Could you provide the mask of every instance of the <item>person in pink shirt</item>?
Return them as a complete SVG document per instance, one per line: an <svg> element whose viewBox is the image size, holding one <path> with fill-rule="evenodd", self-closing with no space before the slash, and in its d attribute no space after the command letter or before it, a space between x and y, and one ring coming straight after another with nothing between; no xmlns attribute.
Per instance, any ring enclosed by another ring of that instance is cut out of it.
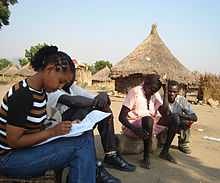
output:
<svg viewBox="0 0 220 183"><path fill-rule="evenodd" d="M161 83L159 75L153 74L147 74L142 84L131 89L126 96L121 109L119 116L119 120L123 125L122 129L124 134L131 137L138 138L142 138L144 145L144 152L143 159L141 162L141 166L145 168L150 169L150 159L149 154L151 146L152 135L153 133L158 134L162 129L167 128L163 126L157 125L158 120L159 120L161 115L166 115L169 110L168 105L168 97L167 84L163 84ZM164 94L164 98L163 101L158 91L163 86Z"/></svg>

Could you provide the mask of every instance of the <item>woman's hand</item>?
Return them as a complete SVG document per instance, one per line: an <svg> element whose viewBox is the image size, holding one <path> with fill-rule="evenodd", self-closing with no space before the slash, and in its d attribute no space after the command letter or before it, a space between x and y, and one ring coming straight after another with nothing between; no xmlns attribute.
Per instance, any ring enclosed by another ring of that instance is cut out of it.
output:
<svg viewBox="0 0 220 183"><path fill-rule="evenodd" d="M74 125L75 121L63 121L59 123L53 127L47 130L51 131L50 132L52 136L55 136L64 135L70 132L70 130L72 126L73 123Z"/></svg>

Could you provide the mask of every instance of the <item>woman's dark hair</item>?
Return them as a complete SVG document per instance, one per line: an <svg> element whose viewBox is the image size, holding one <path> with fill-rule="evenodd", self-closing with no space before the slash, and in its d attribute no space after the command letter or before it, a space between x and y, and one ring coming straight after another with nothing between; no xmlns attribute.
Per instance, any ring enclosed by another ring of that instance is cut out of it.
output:
<svg viewBox="0 0 220 183"><path fill-rule="evenodd" d="M158 88L158 91L160 89L162 84L160 80L160 76L157 74L148 74L144 76L144 86L153 86L157 88Z"/></svg>
<svg viewBox="0 0 220 183"><path fill-rule="evenodd" d="M70 56L69 56L65 53L57 50L59 49L55 46L44 46L37 52L31 60L31 64L34 70L37 71L43 70L48 64L54 64L56 67L57 71L61 70L65 72L69 66L72 71L75 72L75 66Z"/></svg>

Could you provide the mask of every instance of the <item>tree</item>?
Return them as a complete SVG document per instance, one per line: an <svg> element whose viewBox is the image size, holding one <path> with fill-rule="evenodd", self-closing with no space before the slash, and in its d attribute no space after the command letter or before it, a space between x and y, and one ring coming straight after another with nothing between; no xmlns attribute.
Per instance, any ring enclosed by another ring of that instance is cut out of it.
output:
<svg viewBox="0 0 220 183"><path fill-rule="evenodd" d="M88 65L90 64L87 64L89 72L90 70L93 75L95 72L95 68L94 64Z"/></svg>
<svg viewBox="0 0 220 183"><path fill-rule="evenodd" d="M4 58L3 58L1 59L0 60L0 70L1 70L12 64L10 61Z"/></svg>
<svg viewBox="0 0 220 183"><path fill-rule="evenodd" d="M28 60L27 58L20 58L19 61L19 63L22 67L30 62Z"/></svg>
<svg viewBox="0 0 220 183"><path fill-rule="evenodd" d="M97 72L102 69L106 67L106 66L110 67L108 68L111 69L112 65L109 61L101 60L100 61L96 61L94 65L95 71L96 72Z"/></svg>
<svg viewBox="0 0 220 183"><path fill-rule="evenodd" d="M40 43L34 46L30 46L32 47L28 50L26 48L25 53L25 58L19 59L19 62L21 66L23 66L30 62L32 58L36 53L39 49L45 46L47 46L47 45L46 43L40 44Z"/></svg>
<svg viewBox="0 0 220 183"><path fill-rule="evenodd" d="M17 3L17 0L0 0L0 30L2 26L5 25L9 25L9 20L10 14L9 5L13 5Z"/></svg>

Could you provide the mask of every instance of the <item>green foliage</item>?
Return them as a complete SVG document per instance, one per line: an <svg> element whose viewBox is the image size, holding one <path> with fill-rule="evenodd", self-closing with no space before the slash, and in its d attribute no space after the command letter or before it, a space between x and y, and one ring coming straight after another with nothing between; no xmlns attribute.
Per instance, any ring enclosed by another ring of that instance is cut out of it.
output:
<svg viewBox="0 0 220 183"><path fill-rule="evenodd" d="M88 70L91 71L92 74L96 73L95 72L95 68L94 64L90 64L92 65L88 65Z"/></svg>
<svg viewBox="0 0 220 183"><path fill-rule="evenodd" d="M13 5L17 3L17 0L0 0L0 30L2 26L5 25L9 25L9 20L10 14L9 5Z"/></svg>
<svg viewBox="0 0 220 183"><path fill-rule="evenodd" d="M101 60L100 61L96 61L94 64L88 65L88 68L92 73L93 74L106 67L107 65L111 70L112 65L109 61Z"/></svg>
<svg viewBox="0 0 220 183"><path fill-rule="evenodd" d="M30 50L27 50L26 48L25 52L25 56L29 62L30 60L31 62L31 59L36 53L39 49L45 46L47 46L47 44L46 43L40 44L40 43L34 46L31 46Z"/></svg>
<svg viewBox="0 0 220 183"><path fill-rule="evenodd" d="M4 58L3 58L1 59L0 60L0 70L1 70L12 64L10 61Z"/></svg>
<svg viewBox="0 0 220 183"><path fill-rule="evenodd" d="M100 61L96 61L94 66L95 68L95 72L96 72L106 67L107 65L111 70L112 65L109 61L101 60Z"/></svg>
<svg viewBox="0 0 220 183"><path fill-rule="evenodd" d="M39 44L32 46L31 47L28 51L26 48L25 53L25 58L19 59L19 62L21 66L23 66L30 62L32 58L36 53L39 49L45 46L47 46L47 45L46 43L40 44L39 42Z"/></svg>
<svg viewBox="0 0 220 183"><path fill-rule="evenodd" d="M20 60L19 58L19 63L22 67L30 62L28 60L27 58L21 58Z"/></svg>

